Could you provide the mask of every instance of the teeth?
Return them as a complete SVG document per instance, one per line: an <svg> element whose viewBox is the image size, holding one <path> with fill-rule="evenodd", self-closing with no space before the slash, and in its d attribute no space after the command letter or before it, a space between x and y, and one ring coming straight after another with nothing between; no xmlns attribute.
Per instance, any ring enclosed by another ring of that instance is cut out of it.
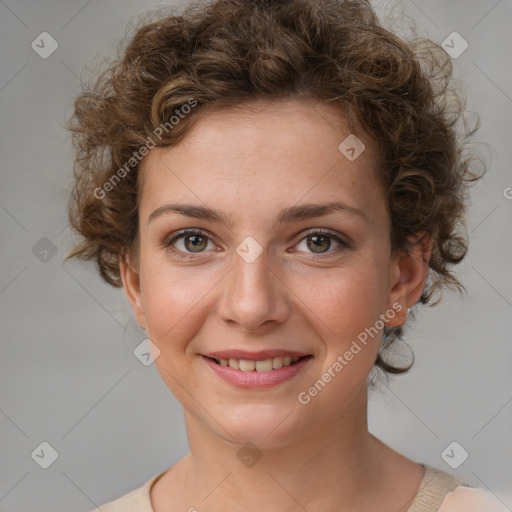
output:
<svg viewBox="0 0 512 512"><path fill-rule="evenodd" d="M243 371L254 371L255 369L255 361L247 360L239 360L239 369Z"/></svg>
<svg viewBox="0 0 512 512"><path fill-rule="evenodd" d="M254 366L256 371L271 371L273 368L273 360L271 359L266 359L268 360L256 361Z"/></svg>
<svg viewBox="0 0 512 512"><path fill-rule="evenodd" d="M277 357L272 359L272 365L273 369L278 369L282 367L283 367L283 358L281 357Z"/></svg>
<svg viewBox="0 0 512 512"><path fill-rule="evenodd" d="M228 366L234 369L245 371L270 371L273 369L279 369L290 365L300 359L300 357L293 357L287 356L285 357L279 357L258 361L231 359L217 359L216 361L223 366Z"/></svg>

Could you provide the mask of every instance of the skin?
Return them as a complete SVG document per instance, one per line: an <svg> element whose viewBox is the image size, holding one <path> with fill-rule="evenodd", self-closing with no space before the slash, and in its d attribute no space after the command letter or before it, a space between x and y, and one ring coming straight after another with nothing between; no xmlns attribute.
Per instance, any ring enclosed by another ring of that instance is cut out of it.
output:
<svg viewBox="0 0 512 512"><path fill-rule="evenodd" d="M390 245L390 221L382 187L377 180L371 142L362 134L357 134L367 147L355 161L349 161L337 148L351 131L332 107L297 99L270 103L259 101L244 109L226 109L206 114L182 142L174 147L152 149L141 165L140 240L138 259L120 262L125 292L138 322L161 352L154 362L163 380L184 408L190 453L167 471L150 489L154 512L188 510L191 506L201 511L240 510L293 511L297 510L380 511L406 510L423 478L423 467L392 450L367 431L367 377L377 356L381 331L306 405L299 403L298 394L309 389L350 346L357 336L398 303L402 310L385 323L393 327L405 322L407 308L418 302L426 280L432 241L420 232L410 254L394 254ZM304 351L315 356L293 379L264 390L239 389L223 381L208 366L200 354L235 348L253 351L275 348ZM323 203L338 200L363 212L338 211L325 216L279 225L273 221L282 208L308 203ZM168 212L148 222L151 212L168 203L190 203L217 209L230 218L230 225ZM172 248L195 258L179 258L163 245L184 228L204 230L211 238L199 238L200 250L184 237L174 242ZM330 229L350 240L348 248L337 244L334 238L321 239L318 253L305 232L311 228ZM263 251L253 263L246 263L235 250L248 235L255 239ZM263 456L253 467L246 467L236 454L249 441Z"/></svg>

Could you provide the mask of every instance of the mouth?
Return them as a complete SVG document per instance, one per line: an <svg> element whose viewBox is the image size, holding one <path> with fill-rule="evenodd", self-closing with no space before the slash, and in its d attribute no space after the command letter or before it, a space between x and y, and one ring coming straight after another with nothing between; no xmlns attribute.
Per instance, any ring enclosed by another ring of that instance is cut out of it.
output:
<svg viewBox="0 0 512 512"><path fill-rule="evenodd" d="M308 354L309 355L277 357L255 360L242 359L240 360L231 358L229 359L207 356L202 356L203 359L217 377L235 387L254 390L268 388L283 383L291 381L302 372L306 371L314 355Z"/></svg>
<svg viewBox="0 0 512 512"><path fill-rule="evenodd" d="M310 354L302 356L293 356L276 357L258 360L227 358L219 358L204 356L203 357L212 361L219 366L228 367L234 370L238 370L246 372L269 372L295 365L301 361L314 357Z"/></svg>

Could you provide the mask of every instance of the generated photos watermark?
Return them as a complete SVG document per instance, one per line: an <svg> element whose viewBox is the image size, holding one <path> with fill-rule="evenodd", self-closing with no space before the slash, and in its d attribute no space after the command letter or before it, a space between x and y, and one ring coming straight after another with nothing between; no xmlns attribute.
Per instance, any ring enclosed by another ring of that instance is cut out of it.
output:
<svg viewBox="0 0 512 512"><path fill-rule="evenodd" d="M330 367L305 391L298 393L298 401L303 405L308 404L313 397L317 396L334 377L345 368L354 357L366 346L369 339L373 339L384 327L386 322L393 319L404 307L399 303L394 303L386 312L380 315L378 320L370 327L366 328L358 334L357 339L353 340L349 348L342 355L338 355L336 359Z"/></svg>
<svg viewBox="0 0 512 512"><path fill-rule="evenodd" d="M93 194L95 198L101 200L105 198L107 192L113 190L118 183L149 153L149 150L154 148L157 144L154 138L156 138L160 141L164 132L169 133L185 116L191 112L192 108L197 107L198 101L190 97L189 100L178 109L174 111L176 115L172 115L167 122L161 124L152 131L152 135L148 136L145 144L132 154L132 157L121 167L100 187L95 188Z"/></svg>

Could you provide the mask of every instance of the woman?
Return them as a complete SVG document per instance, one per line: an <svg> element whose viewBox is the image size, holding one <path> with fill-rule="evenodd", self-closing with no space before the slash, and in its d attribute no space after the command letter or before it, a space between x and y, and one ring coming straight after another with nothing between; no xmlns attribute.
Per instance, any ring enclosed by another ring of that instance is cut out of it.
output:
<svg viewBox="0 0 512 512"><path fill-rule="evenodd" d="M367 389L372 371L405 372L386 359L386 351L400 336L410 308L426 303L442 286L459 285L450 268L463 259L467 247L460 227L463 219L467 184L474 177L455 130L457 118L449 102L450 60L434 43L407 44L383 29L366 1L293 0L288 2L222 0L190 4L183 14L162 17L141 27L128 44L121 59L100 76L93 90L78 96L71 125L77 150L74 193L70 207L70 223L83 238L69 256L96 260L100 274L109 284L123 288L139 325L147 331L148 349L165 384L184 407L190 454L140 488L101 507L101 511L260 510L412 511L503 510L490 493L471 487L441 471L402 456L367 432Z"/></svg>

